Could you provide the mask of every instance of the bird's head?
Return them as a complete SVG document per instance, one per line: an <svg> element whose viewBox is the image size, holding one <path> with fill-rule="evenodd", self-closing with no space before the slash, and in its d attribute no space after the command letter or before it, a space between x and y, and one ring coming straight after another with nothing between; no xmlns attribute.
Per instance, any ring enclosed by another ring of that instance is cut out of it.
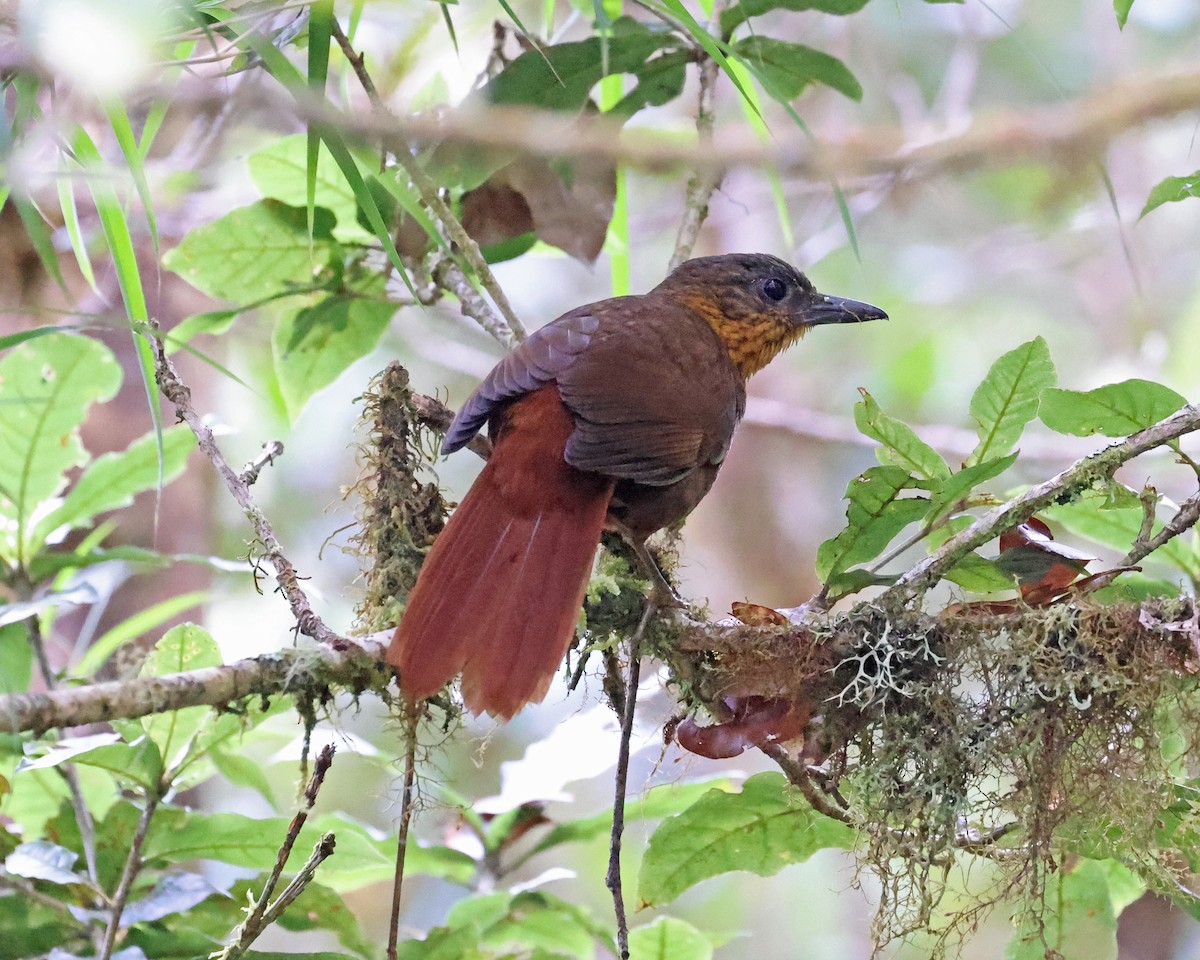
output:
<svg viewBox="0 0 1200 960"><path fill-rule="evenodd" d="M701 315L723 340L735 365L744 377L751 376L814 325L853 322L888 318L885 312L870 304L819 293L805 275L779 258L764 254L730 254L689 260L679 266L652 292L669 296Z"/></svg>

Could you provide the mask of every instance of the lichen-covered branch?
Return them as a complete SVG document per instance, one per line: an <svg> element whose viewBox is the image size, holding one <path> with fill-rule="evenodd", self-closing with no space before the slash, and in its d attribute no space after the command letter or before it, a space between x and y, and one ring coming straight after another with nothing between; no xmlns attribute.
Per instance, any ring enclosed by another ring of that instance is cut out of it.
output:
<svg viewBox="0 0 1200 960"><path fill-rule="evenodd" d="M341 688L356 692L368 689L384 690L392 673L381 666L384 635L361 639L341 651L324 646L308 649L290 649L219 666L163 676L98 683L46 692L0 696L0 732L43 731L170 712L192 706L224 706L251 697Z"/></svg>

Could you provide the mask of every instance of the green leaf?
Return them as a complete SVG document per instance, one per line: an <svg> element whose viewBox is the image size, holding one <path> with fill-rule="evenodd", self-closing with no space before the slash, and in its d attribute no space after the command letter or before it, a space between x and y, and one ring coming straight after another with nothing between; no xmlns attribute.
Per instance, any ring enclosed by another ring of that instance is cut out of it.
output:
<svg viewBox="0 0 1200 960"><path fill-rule="evenodd" d="M773 98L784 103L794 101L811 83L821 83L838 91L855 101L860 101L863 94L861 85L840 59L803 45L754 34L732 45L732 50L755 75Z"/></svg>
<svg viewBox="0 0 1200 960"><path fill-rule="evenodd" d="M66 287L58 261L58 256L43 215L31 199L21 194L14 194L12 198L28 238L36 253L44 270L65 291Z"/></svg>
<svg viewBox="0 0 1200 960"><path fill-rule="evenodd" d="M1108 498L1101 494L1087 494L1070 503L1052 506L1040 512L1043 519L1060 524L1072 533L1089 539L1123 553L1129 550L1140 530L1143 518L1142 508L1108 508ZM1200 559L1189 544L1189 536L1173 538L1149 556L1154 559L1172 564L1192 578L1200 577ZM1156 519L1152 533L1157 533L1164 524Z"/></svg>
<svg viewBox="0 0 1200 960"><path fill-rule="evenodd" d="M110 656L124 643L146 634L173 617L199 606L209 598L209 591L194 591L174 596L139 610L107 631L93 642L79 662L71 668L70 673L73 677L85 678L93 676Z"/></svg>
<svg viewBox="0 0 1200 960"><path fill-rule="evenodd" d="M231 329L236 319L243 311L239 308L204 312L187 317L169 331L163 333L163 340L167 354L171 354L184 347L197 335L221 335Z"/></svg>
<svg viewBox="0 0 1200 960"><path fill-rule="evenodd" d="M681 812L713 789L731 791L731 781L720 779L692 783L659 785L637 799L628 800L625 807L625 819L626 823L646 819L658 819ZM542 852L565 843L584 842L610 833L612 822L612 808L592 816L568 821L557 825L538 841L530 855Z"/></svg>
<svg viewBox="0 0 1200 960"><path fill-rule="evenodd" d="M132 743L116 743L99 746L72 756L72 762L100 768L113 773L119 781L132 781L147 790L157 788L163 773L162 757L154 742L147 737L142 737Z"/></svg>
<svg viewBox="0 0 1200 960"><path fill-rule="evenodd" d="M292 931L329 930L336 935L340 944L360 957L370 960L376 955L373 943L364 936L355 916L339 893L319 883L312 883L305 887L303 892L291 907L284 912L276 922L283 929ZM256 886L261 889L261 882Z"/></svg>
<svg viewBox="0 0 1200 960"><path fill-rule="evenodd" d="M310 290L328 280L329 262L337 248L332 239L333 215L319 207L314 220L314 239L310 248L305 210L268 199L235 210L214 222L189 231L180 244L165 254L163 263L198 289L214 297L240 302L257 300L294 287L299 292Z"/></svg>
<svg viewBox="0 0 1200 960"><path fill-rule="evenodd" d="M516 894L502 893L473 897L460 901L451 910L446 922L449 927L471 926L477 930L480 944L496 951L517 948L548 951L556 956L589 957L594 955L594 940L599 936L608 939L603 929L582 909L564 900L535 890Z"/></svg>
<svg viewBox="0 0 1200 960"><path fill-rule="evenodd" d="M850 827L815 812L796 792L790 791L783 775L765 772L748 778L739 794L713 790L681 814L662 823L652 836L639 874L639 898L646 906L669 902L700 881L729 871L746 870L762 876L771 876L789 864L804 861L818 850L831 847L849 849L854 844L854 832Z"/></svg>
<svg viewBox="0 0 1200 960"><path fill-rule="evenodd" d="M396 309L392 303L356 295L333 295L297 312L286 312L275 325L272 341L276 372L289 415L293 420L311 396L320 389L330 384L352 363L374 349Z"/></svg>
<svg viewBox="0 0 1200 960"><path fill-rule="evenodd" d="M144 662L139 675L143 677L157 677L220 665L222 661L219 648L208 632L195 624L185 623L172 628L160 639ZM142 718L140 722L147 735L157 744L164 762L170 769L180 761L191 740L212 714L210 707L196 706Z"/></svg>
<svg viewBox="0 0 1200 960"><path fill-rule="evenodd" d="M872 396L866 390L859 390L864 399L854 406L855 421L859 432L883 445L877 453L882 463L903 467L910 474L930 479L949 479L950 470L942 456L918 437L911 427L899 420L885 414Z"/></svg>
<svg viewBox="0 0 1200 960"><path fill-rule="evenodd" d="M1016 585L1012 576L1006 573L997 565L996 561L985 558L974 553L965 555L947 574L946 578L961 587L975 593L986 594L1014 590Z"/></svg>
<svg viewBox="0 0 1200 960"><path fill-rule="evenodd" d="M1090 960L1115 960L1117 953L1116 934L1117 920L1109 890L1108 872L1103 861L1081 859L1072 869L1061 871L1047 881L1045 915L1041 918L1028 916L1005 949L1005 960L1043 960L1049 948L1064 958L1086 957Z"/></svg>
<svg viewBox="0 0 1200 960"><path fill-rule="evenodd" d="M775 10L803 11L816 10L837 15L846 15L859 11L865 6L868 0L742 0L742 2L732 6L723 12L720 19L720 26L723 34L727 36L748 19Z"/></svg>
<svg viewBox="0 0 1200 960"><path fill-rule="evenodd" d="M1113 6L1119 28L1123 30L1128 18L1134 0L1113 0Z"/></svg>
<svg viewBox="0 0 1200 960"><path fill-rule="evenodd" d="M31 536L32 548L37 549L50 534L61 527L77 528L87 525L98 514L129 506L137 493L157 488L160 480L157 436L152 432L136 440L123 451L104 454L90 463L60 505L37 523ZM188 455L195 446L195 437L186 425L177 425L163 431L161 438L163 459L161 479L164 484L177 478L183 472Z"/></svg>
<svg viewBox="0 0 1200 960"><path fill-rule="evenodd" d="M307 137L303 133L274 140L248 157L247 166L250 176L263 196L297 208L304 208L307 197ZM353 192L338 169L326 146L322 145L315 170L314 197L315 206L330 211L337 221L332 235L354 240L370 235L356 221L358 205Z"/></svg>
<svg viewBox="0 0 1200 960"><path fill-rule="evenodd" d="M0 627L0 694L19 694L27 691L32 677L33 654L27 630L23 624L16 623Z"/></svg>
<svg viewBox="0 0 1200 960"><path fill-rule="evenodd" d="M630 960L712 960L713 946L706 936L690 924L673 917L659 917L650 924L630 930L629 937Z"/></svg>
<svg viewBox="0 0 1200 960"><path fill-rule="evenodd" d="M277 804L273 789L260 763L238 752L215 748L206 753L217 771L230 782L236 785L247 787L256 791L274 808Z"/></svg>
<svg viewBox="0 0 1200 960"><path fill-rule="evenodd" d="M1185 397L1162 384L1141 379L1131 379L1086 391L1077 391L1051 388L1043 392L1038 415L1045 425L1056 432L1080 436L1099 434L1111 437L1123 437L1141 430L1167 417L1188 403Z"/></svg>
<svg viewBox="0 0 1200 960"><path fill-rule="evenodd" d="M1017 443L1027 423L1036 416L1041 392L1054 384L1057 376L1044 338L1038 337L999 357L973 395L970 405L970 412L977 422L980 441L966 463L972 465L1008 454Z"/></svg>
<svg viewBox="0 0 1200 960"><path fill-rule="evenodd" d="M1190 176L1184 177L1168 177L1159 182L1151 191L1140 214L1139 219L1146 216L1149 212L1166 203L1180 201L1190 197L1200 196L1200 169Z"/></svg>
<svg viewBox="0 0 1200 960"><path fill-rule="evenodd" d="M999 457L966 467L948 477L939 485L934 487L930 500L930 507L927 517L927 522L932 522L939 518L942 514L971 493L978 486L1000 475L1016 461L1018 454L1012 453L1007 456Z"/></svg>
<svg viewBox="0 0 1200 960"><path fill-rule="evenodd" d="M121 372L112 354L104 345L85 337L58 334L29 341L11 350L0 363L0 516L8 519L0 538L0 554L24 565L28 558L24 548L39 505L59 492L64 484L66 471L85 462L86 456L78 432L90 404L111 398L120 386Z"/></svg>
<svg viewBox="0 0 1200 960"><path fill-rule="evenodd" d="M850 482L846 492L847 506L847 527L835 537L822 543L818 550L816 565L818 576L823 582L855 565L869 560L878 555L905 526L920 519L928 510L929 500L919 497L900 498L902 492L915 486L913 478L903 468L892 466L871 467Z"/></svg>
<svg viewBox="0 0 1200 960"><path fill-rule="evenodd" d="M605 66L609 75L627 73L640 75L647 71L651 85L663 82L662 66L652 67L648 60L658 50L679 48L679 38L668 31L652 30L627 16L615 21L612 34L604 38L595 37L582 41L558 44L538 50L528 50L511 62L484 87L482 95L495 104L533 105L544 109L582 111L593 88L605 74ZM649 103L654 97L649 86L643 95Z"/></svg>

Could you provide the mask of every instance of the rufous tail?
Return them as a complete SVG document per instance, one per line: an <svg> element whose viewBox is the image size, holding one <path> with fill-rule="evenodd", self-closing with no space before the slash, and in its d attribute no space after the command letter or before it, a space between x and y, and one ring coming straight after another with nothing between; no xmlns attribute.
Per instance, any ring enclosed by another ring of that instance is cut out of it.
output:
<svg viewBox="0 0 1200 960"><path fill-rule="evenodd" d="M525 705L542 699L571 642L615 481L575 469L562 456L574 424L555 387L549 385L515 402L506 412L491 458L431 548L388 651L387 660L398 672L402 692L411 701L427 698L461 672L464 702L471 711L508 719Z"/></svg>

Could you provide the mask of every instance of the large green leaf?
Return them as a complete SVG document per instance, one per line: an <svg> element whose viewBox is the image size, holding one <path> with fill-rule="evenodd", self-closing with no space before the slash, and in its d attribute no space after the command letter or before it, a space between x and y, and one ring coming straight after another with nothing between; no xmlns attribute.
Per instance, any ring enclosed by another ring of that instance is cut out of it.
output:
<svg viewBox="0 0 1200 960"><path fill-rule="evenodd" d="M15 623L0 627L0 694L15 694L27 692L32 676L33 653L25 625Z"/></svg>
<svg viewBox="0 0 1200 960"><path fill-rule="evenodd" d="M516 893L500 893L472 897L461 901L453 907L447 919L449 927L469 927L478 931L479 943L502 956L515 947L522 956L528 951L546 951L555 956L589 958L594 956L597 935L609 939L602 929L585 910L557 897L538 891Z"/></svg>
<svg viewBox="0 0 1200 960"><path fill-rule="evenodd" d="M733 44L732 50L758 78L768 93L777 100L785 103L794 100L812 83L821 83L837 90L853 100L861 100L863 93L861 85L841 60L830 55L800 44L787 42L755 34Z"/></svg>
<svg viewBox="0 0 1200 960"><path fill-rule="evenodd" d="M920 519L929 508L929 501L921 497L901 497L901 493L915 485L907 470L893 466L872 467L852 480L847 488L847 527L835 537L822 543L818 550L816 566L818 576L824 583L855 564L867 561L878 555L905 526Z"/></svg>
<svg viewBox="0 0 1200 960"><path fill-rule="evenodd" d="M648 906L666 903L702 880L733 870L745 870L768 877L788 865L805 860L818 850L831 847L849 849L854 843L854 831L848 826L817 813L797 793L790 791L783 775L763 772L748 779L740 793L733 794L718 790L711 791L684 812L662 823L652 836L639 875L639 899Z"/></svg>
<svg viewBox="0 0 1200 960"><path fill-rule="evenodd" d="M164 255L164 264L200 290L212 296L239 302L259 300L292 288L307 290L322 282L336 247L332 238L333 216L322 208L317 208L313 226L313 240L310 246L305 210L269 198L234 210L212 223L191 230L177 246Z"/></svg>
<svg viewBox="0 0 1200 960"><path fill-rule="evenodd" d="M1040 336L999 357L971 398L970 413L975 418L980 441L966 462L971 465L1007 455L1015 446L1028 422L1036 416L1041 394L1045 389L1054 386L1056 376L1046 343Z"/></svg>
<svg viewBox="0 0 1200 960"><path fill-rule="evenodd" d="M1123 437L1143 429L1174 413L1187 403L1186 398L1170 388L1156 382L1140 379L1132 379L1086 391L1077 391L1051 388L1043 392L1038 414L1044 424L1057 432L1081 436L1097 434L1112 437Z"/></svg>
<svg viewBox="0 0 1200 960"><path fill-rule="evenodd" d="M307 200L307 137L303 133L275 140L248 157L247 165L251 178L264 197L277 200L290 206L303 209ZM371 235L357 221L358 204L353 191L341 174L327 147L322 144L316 169L314 200L316 207L329 210L336 219L335 235L358 240Z"/></svg>
<svg viewBox="0 0 1200 960"><path fill-rule="evenodd" d="M289 415L294 419L304 405L315 392L331 383L352 363L374 349L396 309L394 305L384 300L356 294L338 294L328 296L312 306L282 315L274 327L272 343L276 372Z"/></svg>
<svg viewBox="0 0 1200 960"><path fill-rule="evenodd" d="M855 422L860 432L882 444L877 453L882 464L903 467L909 474L930 479L948 479L951 472L943 457L918 437L911 427L899 420L884 413L875 399L866 390L860 390L863 400L854 406Z"/></svg>
<svg viewBox="0 0 1200 960"><path fill-rule="evenodd" d="M57 334L28 341L11 350L0 362L0 516L5 519L0 555L22 563L28 559L23 550L39 505L58 493L66 482L66 471L87 461L78 432L90 404L111 398L121 384L121 371L109 349L88 337Z"/></svg>
<svg viewBox="0 0 1200 960"><path fill-rule="evenodd" d="M31 535L32 545L36 550L50 533L61 527L78 527L86 525L98 514L127 506L132 503L135 494L157 488L160 479L157 436L152 432L136 440L123 451L104 454L89 464L61 504L38 522ZM162 483L168 483L183 472L188 455L195 446L194 434L184 425L178 425L162 431Z"/></svg>
<svg viewBox="0 0 1200 960"><path fill-rule="evenodd" d="M749 18L775 10L803 11L816 10L837 15L846 15L856 12L864 7L869 0L743 0L723 11L720 18L720 26L723 33L728 35Z"/></svg>
<svg viewBox="0 0 1200 960"><path fill-rule="evenodd" d="M664 79L659 69L648 65L650 56L660 49L679 47L679 38L668 31L651 29L627 16L615 20L611 34L604 38L594 37L584 41L557 44L543 49L527 51L508 64L483 90L484 97L497 104L523 104L549 109L576 111L583 109L595 84L606 74L640 74L647 71L652 87ZM649 87L646 93L647 102L653 102Z"/></svg>

